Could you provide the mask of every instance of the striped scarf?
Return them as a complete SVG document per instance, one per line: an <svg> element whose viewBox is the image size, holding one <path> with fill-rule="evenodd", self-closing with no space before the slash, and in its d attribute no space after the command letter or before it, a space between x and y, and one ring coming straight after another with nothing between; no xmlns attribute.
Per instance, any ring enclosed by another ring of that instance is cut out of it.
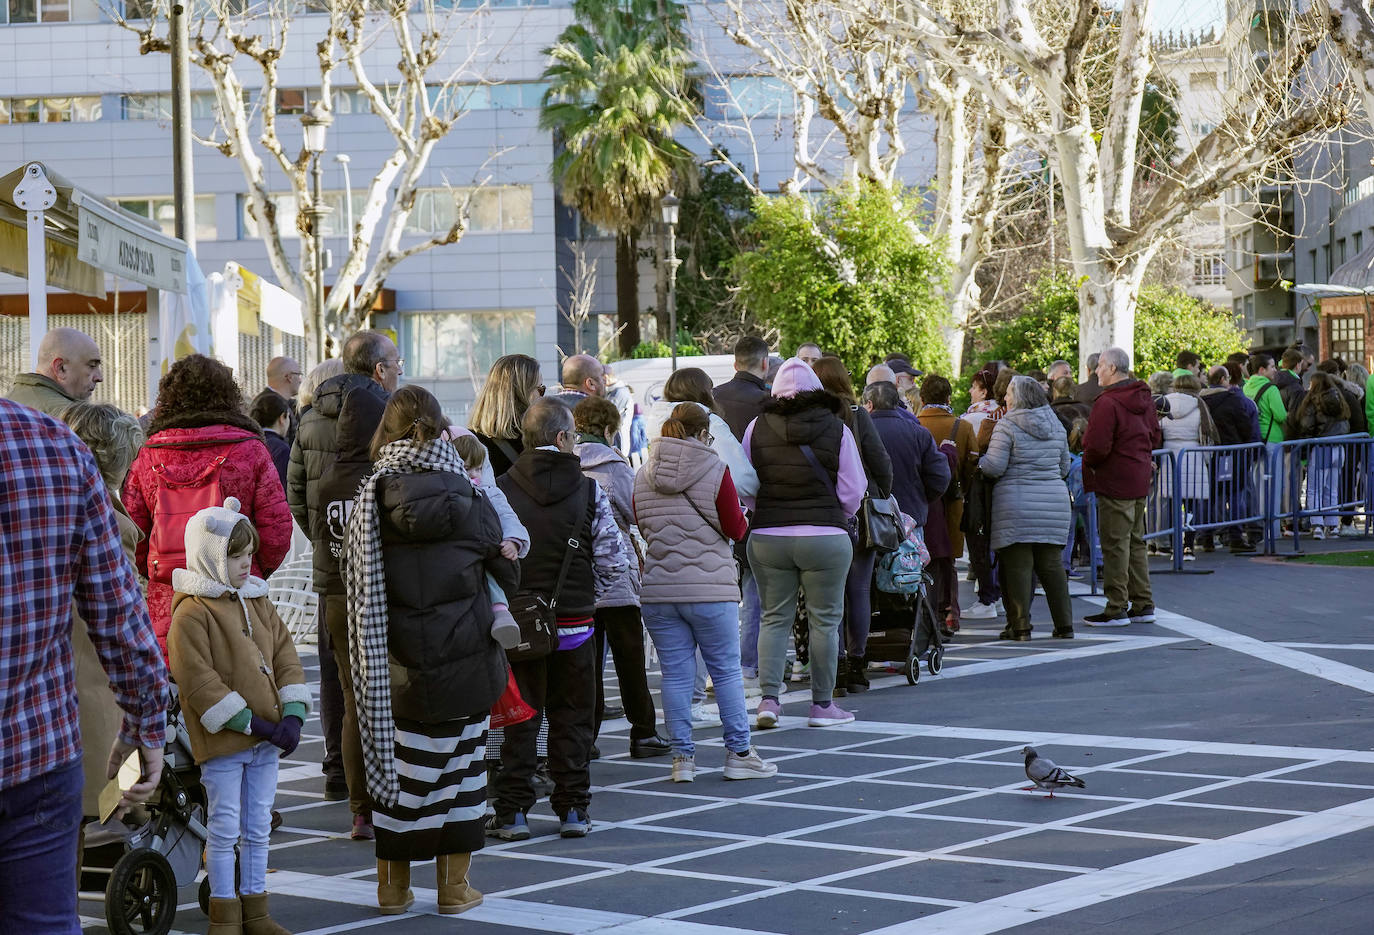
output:
<svg viewBox="0 0 1374 935"><path fill-rule="evenodd" d="M348 607L349 649L369 794L382 806L394 807L399 795L399 779L394 760L395 730L391 704L391 682L388 646L388 613L385 574L376 497L376 481L380 476L410 474L425 471L447 471L466 477L465 467L452 444L439 438L423 444L404 439L384 445L371 475L361 482L348 523L346 542L342 560Z"/></svg>

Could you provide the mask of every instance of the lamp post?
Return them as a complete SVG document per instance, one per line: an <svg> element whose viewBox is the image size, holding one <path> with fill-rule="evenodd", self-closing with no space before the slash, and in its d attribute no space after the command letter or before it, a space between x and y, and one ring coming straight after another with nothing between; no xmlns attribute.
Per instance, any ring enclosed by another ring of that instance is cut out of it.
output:
<svg viewBox="0 0 1374 935"><path fill-rule="evenodd" d="M310 214L314 272L313 293L313 321L315 333L315 354L317 363L325 359L326 347L324 323L325 302L323 276L323 222L330 210L323 202L321 157L325 149L327 130L333 120L320 102L316 102L310 113L301 118L305 150L310 154L313 188Z"/></svg>
<svg viewBox="0 0 1374 935"><path fill-rule="evenodd" d="M345 253L345 263L352 250L353 230L353 215L351 201L350 157L346 154L337 154L334 158L342 167L344 182L344 200L345 222L347 242ZM350 326L353 319L355 298L353 288L350 287L346 297Z"/></svg>
<svg viewBox="0 0 1374 935"><path fill-rule="evenodd" d="M667 260L669 277L668 290L669 328L669 342L671 350L671 368L674 373L677 368L677 354L676 339L677 327L675 282L679 261L676 255L676 228L679 218L680 201L671 190L661 200L660 205L662 219L668 230L668 239Z"/></svg>

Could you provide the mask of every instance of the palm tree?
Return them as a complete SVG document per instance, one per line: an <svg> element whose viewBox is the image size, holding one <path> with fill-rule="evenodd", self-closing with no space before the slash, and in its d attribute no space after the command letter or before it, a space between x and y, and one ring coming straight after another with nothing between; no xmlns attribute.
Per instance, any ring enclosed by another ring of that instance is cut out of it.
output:
<svg viewBox="0 0 1374 935"><path fill-rule="evenodd" d="M615 232L617 309L620 351L627 356L640 341L636 243L639 229L657 213L659 199L677 183L691 185L696 177L691 153L673 139L674 127L693 118L698 108L687 70L691 61L682 27L686 10L674 0L575 0L573 22L546 53L552 60L542 76L551 83L543 98L540 128L554 131L559 148L550 168L564 203L578 210L585 220Z"/></svg>

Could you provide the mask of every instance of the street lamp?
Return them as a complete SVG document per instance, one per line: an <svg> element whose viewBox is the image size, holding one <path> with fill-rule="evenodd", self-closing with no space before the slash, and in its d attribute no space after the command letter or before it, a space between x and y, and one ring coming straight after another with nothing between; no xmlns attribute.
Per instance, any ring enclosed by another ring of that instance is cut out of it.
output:
<svg viewBox="0 0 1374 935"><path fill-rule="evenodd" d="M325 307L323 273L323 222L331 210L323 204L321 156L325 150L327 131L333 121L321 101L316 101L309 114L301 118L305 150L310 154L313 188L310 214L314 271L314 299L315 351L317 363L325 358L326 346L324 332Z"/></svg>
<svg viewBox="0 0 1374 935"><path fill-rule="evenodd" d="M668 291L669 325L669 342L671 350L671 368L674 373L677 367L677 350L676 341L677 327L675 283L679 261L676 254L676 229L679 218L680 201L671 190L661 200L660 204L662 220L668 231L668 240L667 259L669 276Z"/></svg>
<svg viewBox="0 0 1374 935"><path fill-rule="evenodd" d="M334 158L342 167L344 182L344 201L346 236L347 240L345 255L345 261L351 253L353 238L353 215L351 201L350 157L345 154L337 154ZM354 313L354 290L350 287L346 296L349 319L351 323Z"/></svg>

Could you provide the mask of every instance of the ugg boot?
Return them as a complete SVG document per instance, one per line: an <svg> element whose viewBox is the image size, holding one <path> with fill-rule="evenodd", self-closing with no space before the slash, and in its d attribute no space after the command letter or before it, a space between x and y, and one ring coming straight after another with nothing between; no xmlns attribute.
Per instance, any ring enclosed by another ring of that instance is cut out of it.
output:
<svg viewBox="0 0 1374 935"><path fill-rule="evenodd" d="M378 859L378 904L382 915L399 915L404 913L414 904L414 895L410 888L410 865L408 861L390 861Z"/></svg>
<svg viewBox="0 0 1374 935"><path fill-rule="evenodd" d="M272 919L268 912L268 895L264 893L240 896L240 900L242 908L243 930L244 935L291 935L291 933Z"/></svg>
<svg viewBox="0 0 1374 935"><path fill-rule="evenodd" d="M207 935L243 935L242 912L240 900L236 898L210 898L209 915L210 924L207 930Z"/></svg>
<svg viewBox="0 0 1374 935"><path fill-rule="evenodd" d="M471 861L471 853L440 854L436 858L437 899L439 914L457 914L478 906L483 902L483 894L468 884L467 876Z"/></svg>

